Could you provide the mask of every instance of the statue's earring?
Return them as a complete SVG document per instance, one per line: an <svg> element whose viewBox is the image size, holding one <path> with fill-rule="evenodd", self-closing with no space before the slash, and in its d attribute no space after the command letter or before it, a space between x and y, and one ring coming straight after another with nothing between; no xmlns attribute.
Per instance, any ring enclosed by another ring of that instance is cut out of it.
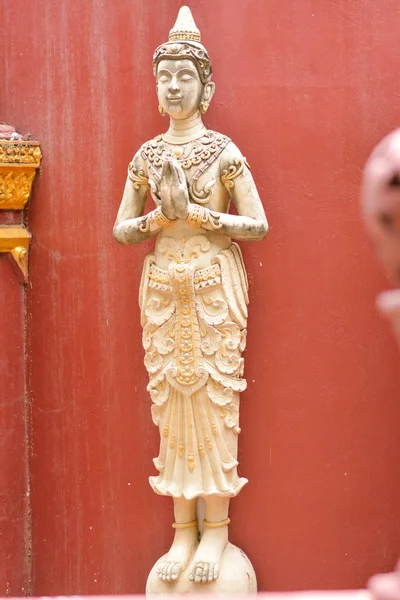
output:
<svg viewBox="0 0 400 600"><path fill-rule="evenodd" d="M200 104L200 110L202 114L205 114L207 111L209 107L209 102L207 101L202 101Z"/></svg>
<svg viewBox="0 0 400 600"><path fill-rule="evenodd" d="M164 109L161 104L158 107L158 109L161 115L164 116L166 115L166 113Z"/></svg>

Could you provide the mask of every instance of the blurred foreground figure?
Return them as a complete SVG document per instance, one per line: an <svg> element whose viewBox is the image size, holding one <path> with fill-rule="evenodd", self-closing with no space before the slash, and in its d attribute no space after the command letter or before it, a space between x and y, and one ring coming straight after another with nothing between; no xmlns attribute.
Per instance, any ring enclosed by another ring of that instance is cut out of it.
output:
<svg viewBox="0 0 400 600"><path fill-rule="evenodd" d="M364 218L369 234L372 239L377 254L388 273L396 285L400 287L400 129L397 129L382 140L373 151L366 164L364 171L361 200ZM367 586L376 600L400 600L400 564L399 562L394 573L373 576ZM400 347L400 288L384 292L378 296L377 303L380 312L390 319L397 341Z"/></svg>
<svg viewBox="0 0 400 600"><path fill-rule="evenodd" d="M399 562L396 571L388 574L376 575L369 581L368 587L374 597L378 600L400 600L400 577Z"/></svg>
<svg viewBox="0 0 400 600"><path fill-rule="evenodd" d="M361 196L363 213L368 232L373 242L377 254L388 273L396 285L400 287L400 129L397 129L382 140L373 151L366 164L364 171ZM378 296L377 303L380 312L390 319L397 341L400 346L400 289L383 292Z"/></svg>

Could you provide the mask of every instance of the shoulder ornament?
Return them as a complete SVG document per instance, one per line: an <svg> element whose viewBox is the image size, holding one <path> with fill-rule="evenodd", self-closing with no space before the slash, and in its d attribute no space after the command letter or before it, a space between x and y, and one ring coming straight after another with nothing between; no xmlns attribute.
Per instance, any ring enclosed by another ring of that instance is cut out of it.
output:
<svg viewBox="0 0 400 600"><path fill-rule="evenodd" d="M250 170L250 166L245 157L234 160L233 164L228 167L228 169L224 169L221 177L221 181L227 189L233 189L235 186L235 180L238 176L242 174L245 166Z"/></svg>
<svg viewBox="0 0 400 600"><path fill-rule="evenodd" d="M149 179L145 175L143 169L137 169L133 160L128 167L128 175L133 183L133 187L137 190L142 186L149 185Z"/></svg>

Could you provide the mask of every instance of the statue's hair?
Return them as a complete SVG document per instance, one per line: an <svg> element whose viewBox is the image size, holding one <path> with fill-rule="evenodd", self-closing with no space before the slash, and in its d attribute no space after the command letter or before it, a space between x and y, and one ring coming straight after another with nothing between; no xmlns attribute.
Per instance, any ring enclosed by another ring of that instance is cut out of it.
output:
<svg viewBox="0 0 400 600"><path fill-rule="evenodd" d="M161 45L155 50L153 57L153 67L154 75L156 75L158 63L163 59L173 59L177 60L184 59L190 59L194 62L202 82L204 84L211 80L212 72L212 66L211 61L205 48L201 43L193 42L177 42L168 42Z"/></svg>

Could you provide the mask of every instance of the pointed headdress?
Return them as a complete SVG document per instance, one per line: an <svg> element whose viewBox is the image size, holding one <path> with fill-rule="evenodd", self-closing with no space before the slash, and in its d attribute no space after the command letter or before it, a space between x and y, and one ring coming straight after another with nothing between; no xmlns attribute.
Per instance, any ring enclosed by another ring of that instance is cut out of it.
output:
<svg viewBox="0 0 400 600"><path fill-rule="evenodd" d="M153 68L155 76L159 61L163 59L191 59L195 64L199 74L202 83L206 83L211 79L212 71L211 61L205 48L201 43L201 37L200 32L195 23L190 10L186 5L180 8L175 24L169 33L169 40L157 48L153 57Z"/></svg>

